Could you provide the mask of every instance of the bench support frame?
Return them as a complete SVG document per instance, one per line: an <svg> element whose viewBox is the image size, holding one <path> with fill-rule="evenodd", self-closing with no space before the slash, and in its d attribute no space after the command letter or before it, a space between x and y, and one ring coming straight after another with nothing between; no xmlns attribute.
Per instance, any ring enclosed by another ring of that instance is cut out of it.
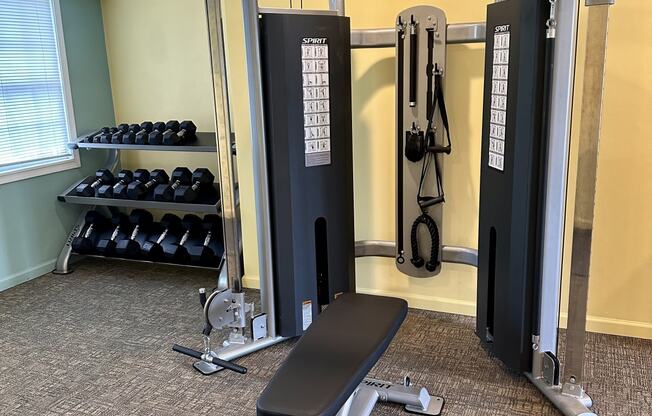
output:
<svg viewBox="0 0 652 416"><path fill-rule="evenodd" d="M372 378L367 377L353 393L336 416L366 416L370 415L377 402L390 402L404 405L407 412L418 414L436 416L440 415L444 404L444 398L437 396L432 396L425 387L416 387L411 385L408 377L405 377L402 383L393 383Z"/></svg>

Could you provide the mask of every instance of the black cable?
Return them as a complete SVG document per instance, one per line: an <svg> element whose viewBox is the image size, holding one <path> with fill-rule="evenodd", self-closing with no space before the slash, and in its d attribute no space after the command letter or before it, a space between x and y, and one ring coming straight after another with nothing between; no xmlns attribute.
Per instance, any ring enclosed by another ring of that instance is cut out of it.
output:
<svg viewBox="0 0 652 416"><path fill-rule="evenodd" d="M438 227L434 219L428 214L424 212L414 222L411 229L411 240L412 256L411 263L417 268L425 266L428 271L434 272L440 264L439 259L439 249L440 243ZM418 237L418 229L421 224L426 225L431 239L430 257L427 263L419 254Z"/></svg>
<svg viewBox="0 0 652 416"><path fill-rule="evenodd" d="M397 261L400 265L404 261L403 252L404 241L403 243L403 146L403 121L404 61L404 35L403 24L399 15L397 22L397 117L396 125L397 131L397 135L396 139L397 143L397 192L398 196L397 211L397 254L398 252Z"/></svg>

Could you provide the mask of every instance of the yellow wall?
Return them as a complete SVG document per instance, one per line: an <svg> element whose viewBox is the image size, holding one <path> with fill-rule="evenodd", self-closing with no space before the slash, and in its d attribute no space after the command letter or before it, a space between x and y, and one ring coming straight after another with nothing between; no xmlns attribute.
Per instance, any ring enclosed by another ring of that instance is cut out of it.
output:
<svg viewBox="0 0 652 416"><path fill-rule="evenodd" d="M594 257L589 310L589 329L652 338L652 282L647 272L651 265L652 223L644 214L652 202L651 185L640 179L652 175L652 144L643 129L643 120L650 107L652 83L647 77L652 61L652 46L645 42L652 34L652 25L639 24L644 21L652 22L652 4L645 0L620 1L613 9L609 42L605 115L599 170ZM213 112L206 26L203 0L103 0L104 23L117 122L136 122L146 119L193 118L202 130L213 130ZM394 98L394 59L392 50L360 50L352 52L356 239L394 239L394 136ZM455 150L444 162L447 201L444 211L443 239L446 244L476 247L484 49L482 45L461 45L448 47L446 88ZM467 314L475 313L475 270L465 266L445 265L442 275L431 279L412 279L397 272L391 259L359 259L356 267L359 291L403 296L415 307ZM423 2L445 9L449 22L484 21L486 0L386 1L355 0L346 2L353 28L390 27L398 11ZM257 284L255 221L252 200L248 134L247 103L244 94L233 94L233 118L238 141L246 283ZM227 1L226 19L231 79L229 85L237 91L246 88L242 44L242 15L236 1ZM180 164L216 166L213 156L130 152L122 159L127 166L172 168ZM261 7L288 7L288 0L260 0ZM305 8L326 8L327 0L304 0Z"/></svg>
<svg viewBox="0 0 652 416"><path fill-rule="evenodd" d="M158 0L103 0L102 8L116 123L139 123L145 120L158 121L192 119L200 131L214 131L212 86L206 18L202 1ZM164 168L169 171L180 165L185 165L191 168L208 167L216 174L217 160L215 154L179 154L172 152L130 152L122 153L123 166L127 168Z"/></svg>
<svg viewBox="0 0 652 416"><path fill-rule="evenodd" d="M652 140L647 123L652 107L652 81L649 76L652 70L652 44L648 41L652 35L652 2L644 0L616 1L610 12L602 128L599 153L589 297L588 314L589 329L594 331L652 338L652 222L647 215L652 204L652 184L647 180L652 174ZM581 30L576 85L576 90L581 89L584 39L585 33ZM581 95L578 91L575 96L573 139L578 137ZM566 276L569 271L570 247L570 242L566 246ZM580 30L585 28L586 11L582 10ZM570 234L572 209L568 210L567 228ZM573 165L577 159L577 139L573 147ZM576 177L573 173L570 183L573 191ZM574 199L571 191L569 208ZM567 299L567 286L565 288L564 299Z"/></svg>

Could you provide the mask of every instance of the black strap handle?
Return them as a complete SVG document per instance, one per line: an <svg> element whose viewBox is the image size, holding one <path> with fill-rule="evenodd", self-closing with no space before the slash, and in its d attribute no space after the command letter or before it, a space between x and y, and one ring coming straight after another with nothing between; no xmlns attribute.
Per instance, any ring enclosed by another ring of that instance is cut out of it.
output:
<svg viewBox="0 0 652 416"><path fill-rule="evenodd" d="M209 359L203 361L208 361L213 364L223 368L228 369L241 374L247 374L247 368L233 363L229 361L224 360L214 357L209 357ZM176 344L174 344L172 348L173 351L198 359L203 360L204 354L198 351Z"/></svg>

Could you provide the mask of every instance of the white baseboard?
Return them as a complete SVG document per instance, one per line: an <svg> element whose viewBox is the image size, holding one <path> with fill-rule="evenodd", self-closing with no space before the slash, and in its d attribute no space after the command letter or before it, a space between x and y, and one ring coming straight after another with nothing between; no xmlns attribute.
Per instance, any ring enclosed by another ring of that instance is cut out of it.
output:
<svg viewBox="0 0 652 416"><path fill-rule="evenodd" d="M358 287L357 290L359 293L402 298L408 302L409 307L419 309L435 311L456 314L471 316L475 316L476 312L476 306L474 302L457 299L433 296L416 293L406 292L398 292L380 289Z"/></svg>
<svg viewBox="0 0 652 416"><path fill-rule="evenodd" d="M624 320L605 317L592 315L587 315L587 331L591 332L608 334L639 338L652 339L652 323L647 322ZM566 328L567 324L567 312L560 314L560 327Z"/></svg>
<svg viewBox="0 0 652 416"><path fill-rule="evenodd" d="M56 259L53 259L14 274L0 279L0 292L43 275L52 271L56 264Z"/></svg>
<svg viewBox="0 0 652 416"><path fill-rule="evenodd" d="M254 289L258 289L260 288L259 281L259 277L256 275L247 275L243 276L243 286L246 288Z"/></svg>
<svg viewBox="0 0 652 416"><path fill-rule="evenodd" d="M409 292L398 292L379 289L357 287L358 292L362 293L403 298L407 301L410 307L419 309L436 311L471 316L475 316L476 310L475 302L457 299L433 296ZM587 330L593 332L648 339L652 339L652 323L617 319L592 315L587 315ZM259 289L259 276L244 276L243 281L245 287ZM565 329L567 321L567 314L563 312L560 316L560 326Z"/></svg>

